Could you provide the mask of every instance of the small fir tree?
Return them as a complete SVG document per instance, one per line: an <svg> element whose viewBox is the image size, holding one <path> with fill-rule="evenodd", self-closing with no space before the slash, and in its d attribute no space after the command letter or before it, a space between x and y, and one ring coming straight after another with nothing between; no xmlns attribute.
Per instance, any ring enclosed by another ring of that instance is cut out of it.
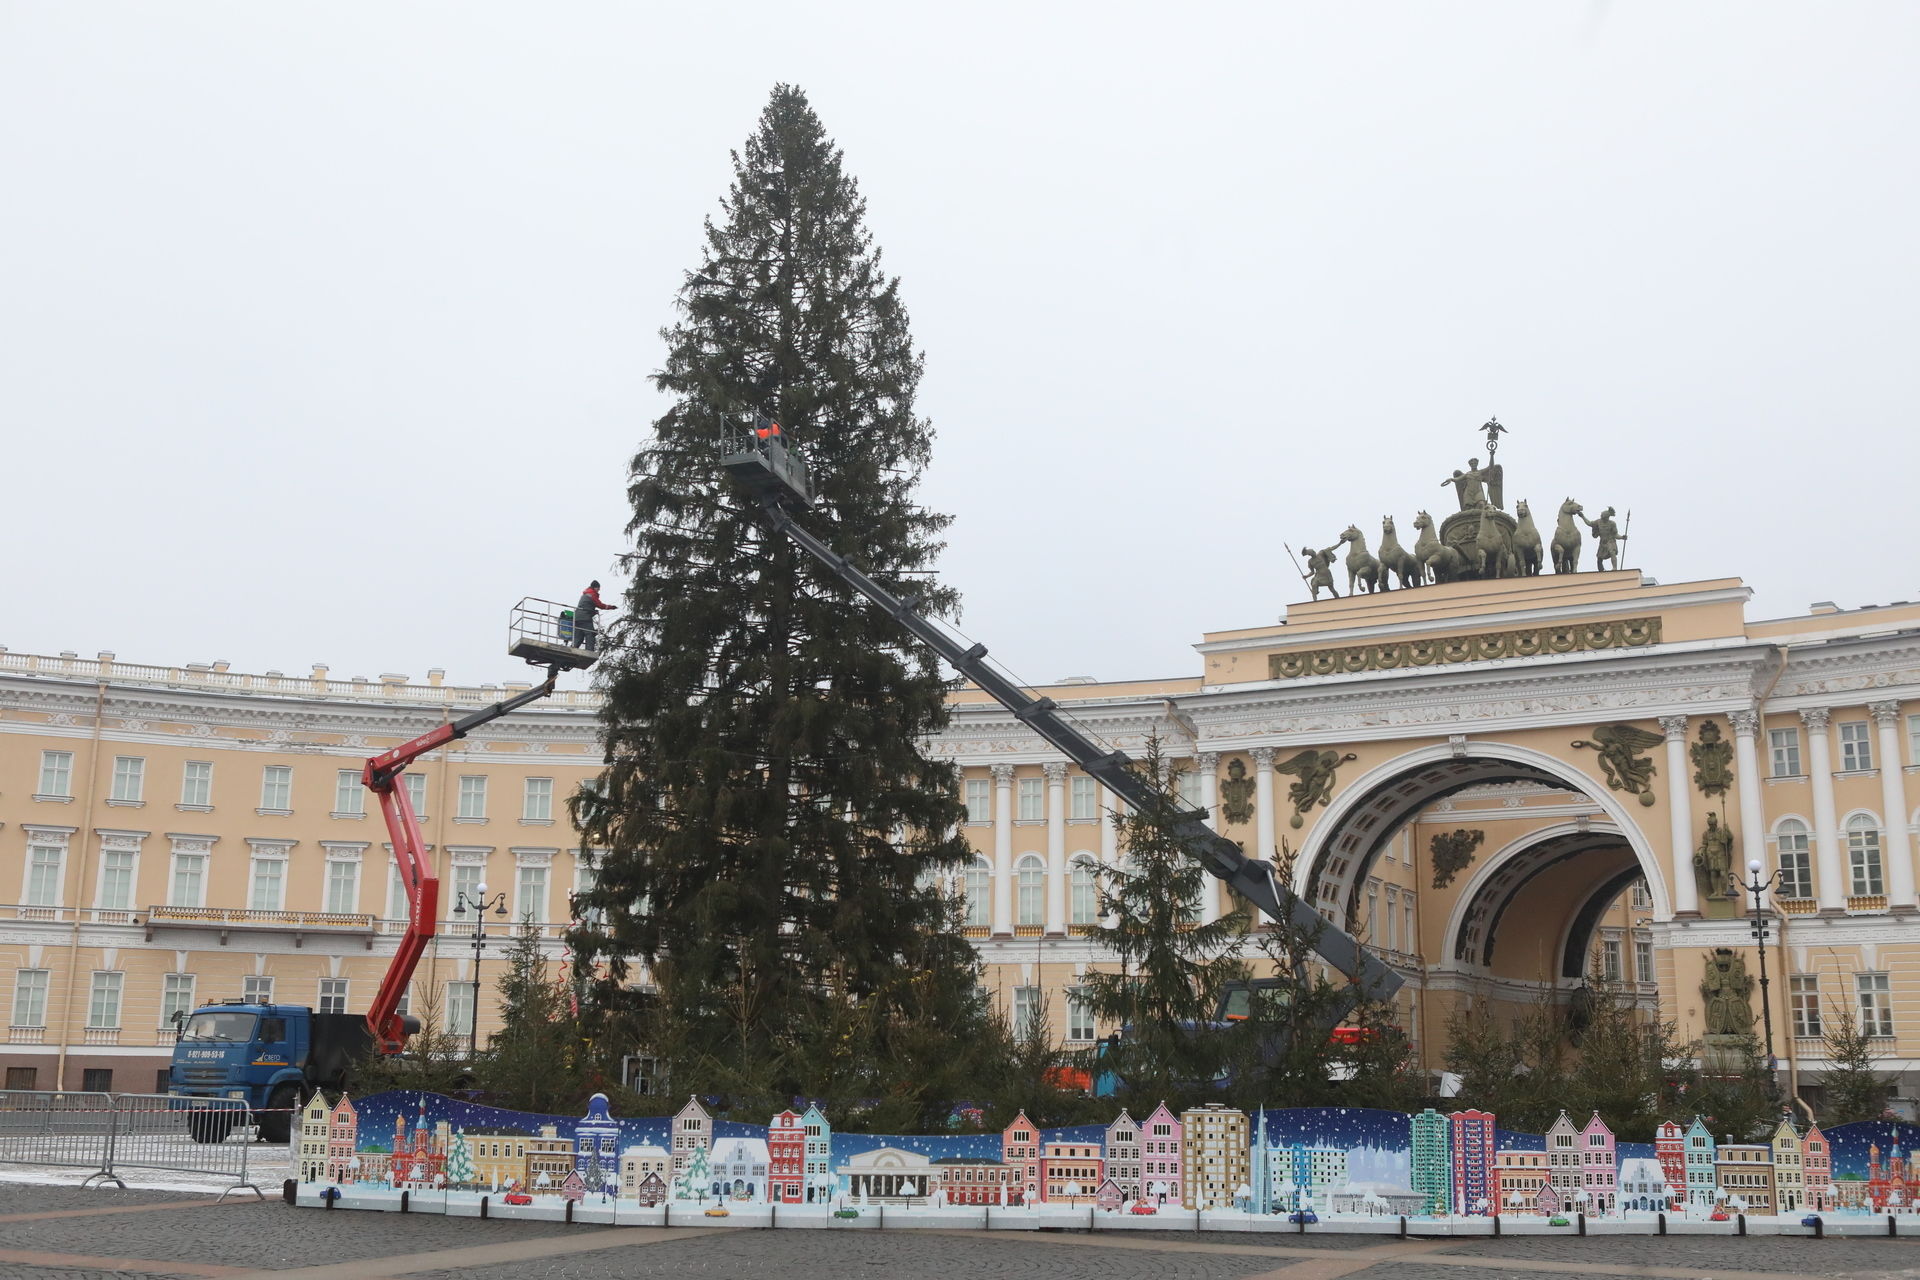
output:
<svg viewBox="0 0 1920 1280"><path fill-rule="evenodd" d="M608 850L587 903L603 922L574 936L583 964L605 959L595 996L631 1014L627 965L637 956L648 964L659 993L641 1032L677 1075L751 1098L810 1093L846 1010L864 1009L868 1052L897 1081L937 1060L964 1057L981 1027L981 1002L951 999L974 978L971 948L922 941L951 927L949 912L927 876L967 855L953 766L926 755L925 740L946 721L946 683L933 655L758 523L717 465L720 429L771 418L806 458L818 496L808 527L884 585L939 615L955 608L955 594L927 577L946 519L913 499L934 433L913 407L921 370L895 280L882 272L857 186L800 90L780 85L734 164L734 181L682 293L658 385L672 400L631 464L631 582L604 661L606 772L572 801L585 841ZM930 982L900 981L908 964L922 966Z"/></svg>
<svg viewBox="0 0 1920 1280"><path fill-rule="evenodd" d="M1130 1104L1185 1095L1210 1084L1230 1059L1229 1037L1206 1031L1230 982L1246 977L1246 966L1236 957L1247 917L1238 910L1206 923L1191 910L1209 873L1192 857L1178 829L1188 815L1176 792L1163 781L1167 775L1157 739L1150 742L1138 775L1151 786L1152 800L1143 810L1111 815L1126 853L1102 888L1102 913L1113 921L1088 927L1088 938L1118 961L1117 971L1089 972L1082 981L1094 1015L1124 1028L1120 1039L1098 1066L1115 1073Z"/></svg>
<svg viewBox="0 0 1920 1280"><path fill-rule="evenodd" d="M572 1104L583 1090L575 1068L577 1029L567 989L550 975L540 930L529 912L519 925L505 957L505 971L498 984L501 1025L478 1065L478 1075L500 1106L546 1113Z"/></svg>
<svg viewBox="0 0 1920 1280"><path fill-rule="evenodd" d="M1851 1009L1841 1007L1831 1010L1824 1021L1823 1040L1829 1064L1821 1079L1824 1095L1822 1122L1828 1126L1882 1118L1886 1108L1887 1080L1874 1068L1882 1055L1876 1052L1873 1041Z"/></svg>
<svg viewBox="0 0 1920 1280"><path fill-rule="evenodd" d="M472 1185L476 1180L477 1176L470 1145L463 1129L456 1129L450 1141L445 1166L445 1173L448 1185L452 1187L463 1187Z"/></svg>

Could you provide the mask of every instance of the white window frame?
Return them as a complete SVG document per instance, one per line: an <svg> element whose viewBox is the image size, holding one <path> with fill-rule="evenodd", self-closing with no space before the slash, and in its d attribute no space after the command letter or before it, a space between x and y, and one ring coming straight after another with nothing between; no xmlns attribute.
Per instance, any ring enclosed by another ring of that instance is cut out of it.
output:
<svg viewBox="0 0 1920 1280"><path fill-rule="evenodd" d="M1621 982L1625 980L1624 959L1624 949L1622 939L1617 937L1602 937L1601 942L1601 976L1604 981L1613 982Z"/></svg>
<svg viewBox="0 0 1920 1280"><path fill-rule="evenodd" d="M1862 772L1873 770L1873 727L1868 720L1838 722L1836 726L1841 759L1840 772Z"/></svg>
<svg viewBox="0 0 1920 1280"><path fill-rule="evenodd" d="M1084 988L1074 987L1068 989L1066 994L1067 1012L1066 1040L1072 1043L1088 1043L1095 1039L1095 1018Z"/></svg>
<svg viewBox="0 0 1920 1280"><path fill-rule="evenodd" d="M263 814L290 814L292 810L292 766L282 765L263 765L259 811Z"/></svg>
<svg viewBox="0 0 1920 1280"><path fill-rule="evenodd" d="M472 980L450 980L445 984L444 1001L443 1030L450 1035L467 1036L474 1026L474 1011L479 997L478 983Z"/></svg>
<svg viewBox="0 0 1920 1280"><path fill-rule="evenodd" d="M183 764L180 799L177 807L187 811L205 811L211 809L211 788L214 766L212 762L200 761L187 761Z"/></svg>
<svg viewBox="0 0 1920 1280"><path fill-rule="evenodd" d="M124 985L124 971L93 971L89 992L87 1028L93 1030L119 1030L122 1024Z"/></svg>
<svg viewBox="0 0 1920 1280"><path fill-rule="evenodd" d="M365 791L360 770L341 769L336 772L336 791L331 816L337 819L365 817Z"/></svg>
<svg viewBox="0 0 1920 1280"><path fill-rule="evenodd" d="M1798 729L1788 727L1768 730L1770 777L1778 778L1804 777Z"/></svg>
<svg viewBox="0 0 1920 1280"><path fill-rule="evenodd" d="M137 883L138 865L138 851L123 849L101 849L95 908L103 910L126 911L132 908Z"/></svg>
<svg viewBox="0 0 1920 1280"><path fill-rule="evenodd" d="M56 908L64 906L65 869L66 845L47 842L35 842L30 835L27 854L22 899L24 906Z"/></svg>
<svg viewBox="0 0 1920 1280"><path fill-rule="evenodd" d="M1016 924L1022 926L1044 926L1046 914L1046 872L1044 860L1037 854L1030 853L1021 856L1015 863L1016 897Z"/></svg>
<svg viewBox="0 0 1920 1280"><path fill-rule="evenodd" d="M409 905L404 883L397 861L390 856L388 861L389 873L387 880L388 888L385 919L392 920L405 920L409 918Z"/></svg>
<svg viewBox="0 0 1920 1280"><path fill-rule="evenodd" d="M315 1010L320 1013L346 1013L348 1008L350 981L344 977L323 977L318 980L317 995Z"/></svg>
<svg viewBox="0 0 1920 1280"><path fill-rule="evenodd" d="M969 778L964 781L963 795L966 812L966 822L970 824L986 824L993 821L991 779Z"/></svg>
<svg viewBox="0 0 1920 1280"><path fill-rule="evenodd" d="M273 975L254 974L242 976L241 998L249 1003L272 1004L274 993L274 979Z"/></svg>
<svg viewBox="0 0 1920 1280"><path fill-rule="evenodd" d="M1793 1035L1797 1038L1821 1038L1824 1032L1819 1001L1818 973L1793 973L1788 976L1789 1003Z"/></svg>
<svg viewBox="0 0 1920 1280"><path fill-rule="evenodd" d="M963 879L965 906L964 922L966 927L977 928L987 928L990 924L992 874L991 864L983 857L976 856L965 870Z"/></svg>
<svg viewBox="0 0 1920 1280"><path fill-rule="evenodd" d="M1812 899L1814 895L1810 825L1801 819L1791 815L1780 818L1769 838L1775 846L1775 862L1781 873L1781 884L1776 896L1785 899Z"/></svg>
<svg viewBox="0 0 1920 1280"><path fill-rule="evenodd" d="M1878 1038L1890 1038L1894 1035L1890 980L1888 973L1855 973L1855 981L1857 1010L1860 1028L1867 1035Z"/></svg>
<svg viewBox="0 0 1920 1280"><path fill-rule="evenodd" d="M38 789L35 794L36 798L55 799L72 799L72 780L73 752L60 750L42 750Z"/></svg>
<svg viewBox="0 0 1920 1280"><path fill-rule="evenodd" d="M168 906L196 908L205 906L207 872L210 853L178 850L171 857L168 886ZM189 877L192 893L182 894L183 876Z"/></svg>
<svg viewBox="0 0 1920 1280"><path fill-rule="evenodd" d="M1016 779L1016 821L1043 821L1046 816L1045 778L1027 777Z"/></svg>
<svg viewBox="0 0 1920 1280"><path fill-rule="evenodd" d="M443 903L444 911L450 915L464 901L468 911L472 911L477 900L477 886L485 881L487 871L483 863L455 863L452 867L448 878L447 891ZM401 897L404 903L404 884Z"/></svg>
<svg viewBox="0 0 1920 1280"><path fill-rule="evenodd" d="M1650 937L1636 936L1634 940L1634 976L1636 983L1649 984L1656 982L1656 965L1653 941Z"/></svg>
<svg viewBox="0 0 1920 1280"><path fill-rule="evenodd" d="M1849 883L1851 896L1875 896L1884 894L1886 882L1883 837L1877 818L1870 813L1858 812L1847 817L1844 828L1848 852Z"/></svg>
<svg viewBox="0 0 1920 1280"><path fill-rule="evenodd" d="M527 823L544 824L551 823L553 818L554 779L550 777L528 777L523 780L523 810L520 821Z"/></svg>
<svg viewBox="0 0 1920 1280"><path fill-rule="evenodd" d="M132 806L144 804L144 790L145 758L136 756L115 756L108 802Z"/></svg>
<svg viewBox="0 0 1920 1280"><path fill-rule="evenodd" d="M1083 853L1074 856L1069 862L1069 924L1087 926L1097 923L1099 916L1099 863L1092 855Z"/></svg>
<svg viewBox="0 0 1920 1280"><path fill-rule="evenodd" d="M168 973L163 976L158 1029L170 1031L177 1027L172 1015L177 1011L184 1015L190 1014L196 1006L195 993L197 975L193 973Z"/></svg>
<svg viewBox="0 0 1920 1280"><path fill-rule="evenodd" d="M474 775L459 775L455 822L480 822L486 820L488 776L484 774Z"/></svg>
<svg viewBox="0 0 1920 1280"><path fill-rule="evenodd" d="M256 848L251 852L247 901L249 910L264 911L285 911L287 869L290 860L285 850L271 850ZM261 889L269 884L274 890L271 904L263 905ZM270 874L266 870L269 866L273 868Z"/></svg>
<svg viewBox="0 0 1920 1280"><path fill-rule="evenodd" d="M1920 714L1909 714L1906 718L1908 761L1910 766L1920 768Z"/></svg>
<svg viewBox="0 0 1920 1280"><path fill-rule="evenodd" d="M533 924L549 923L551 888L551 868L547 862L523 862L516 865L515 890L512 917L515 926L527 919L530 910Z"/></svg>
<svg viewBox="0 0 1920 1280"><path fill-rule="evenodd" d="M51 971L43 968L25 968L16 971L11 1017L11 1025L20 1027L45 1028L48 1000L51 984Z"/></svg>
<svg viewBox="0 0 1920 1280"><path fill-rule="evenodd" d="M1196 765L1187 764L1177 770L1175 777L1175 790L1182 803L1189 808L1196 809L1201 808L1202 798L1202 777Z"/></svg>
<svg viewBox="0 0 1920 1280"><path fill-rule="evenodd" d="M1011 1024L1014 1035L1022 1038L1031 1034L1040 1014L1040 987L1029 984L1014 986L1011 992Z"/></svg>
<svg viewBox="0 0 1920 1280"><path fill-rule="evenodd" d="M325 910L330 914L357 914L361 863L358 858L329 857L326 862L326 880L323 887ZM344 883L345 892L340 891Z"/></svg>
<svg viewBox="0 0 1920 1280"><path fill-rule="evenodd" d="M402 784L407 788L408 797L417 817L425 818L427 804L427 780L424 774L411 771L401 773Z"/></svg>
<svg viewBox="0 0 1920 1280"><path fill-rule="evenodd" d="M1100 815L1099 782L1093 777L1081 774L1071 776L1069 780L1069 819L1077 821L1096 821Z"/></svg>

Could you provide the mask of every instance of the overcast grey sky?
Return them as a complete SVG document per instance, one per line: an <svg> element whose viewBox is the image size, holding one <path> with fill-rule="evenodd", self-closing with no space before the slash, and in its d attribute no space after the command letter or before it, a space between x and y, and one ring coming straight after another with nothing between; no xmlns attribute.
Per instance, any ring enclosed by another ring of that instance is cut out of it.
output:
<svg viewBox="0 0 1920 1280"><path fill-rule="evenodd" d="M10 551L0 572L0 641L17 651L116 650L124 660L422 676L436 664L464 683L521 677L502 649L505 611L522 594L570 597L623 549L625 461L663 403L650 384L673 294L772 83L799 83L844 151L928 358L921 405L939 432L924 499L956 516L944 567L967 603L963 626L1026 678L1188 675L1201 631L1269 622L1302 593L1280 543L1332 542L1341 528L1453 507L1439 481L1479 450L1478 424L1500 415L1508 497L1634 510L1630 561L1667 581L1739 574L1756 588L1755 616L1920 596L1916 543L1920 5L1600 3L1079 5L0 3L0 430Z"/></svg>

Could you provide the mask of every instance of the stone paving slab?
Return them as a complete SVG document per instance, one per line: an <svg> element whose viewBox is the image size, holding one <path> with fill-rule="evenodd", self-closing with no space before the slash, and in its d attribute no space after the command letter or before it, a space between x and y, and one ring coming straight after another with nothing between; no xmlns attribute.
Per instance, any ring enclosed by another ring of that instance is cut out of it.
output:
<svg viewBox="0 0 1920 1280"><path fill-rule="evenodd" d="M1641 1266L1697 1268L1704 1277L1717 1269L1820 1275L1857 1275L1876 1270L1898 1272L1913 1268L1920 1275L1920 1240L1876 1238L1710 1237L1693 1236L1580 1238L1562 1236L1491 1239L1453 1242L1448 1251L1451 1256L1566 1262L1604 1261Z"/></svg>

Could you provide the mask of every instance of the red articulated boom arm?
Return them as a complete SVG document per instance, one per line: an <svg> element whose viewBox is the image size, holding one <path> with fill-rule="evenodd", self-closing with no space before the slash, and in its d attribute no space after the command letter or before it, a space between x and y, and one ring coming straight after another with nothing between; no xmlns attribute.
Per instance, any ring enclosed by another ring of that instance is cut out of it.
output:
<svg viewBox="0 0 1920 1280"><path fill-rule="evenodd" d="M554 691L560 668L555 666L541 685L432 730L400 746L368 759L361 780L378 798L409 905L408 926L366 1017L377 1051L386 1054L400 1053L409 1034L418 1029L418 1022L399 1015L396 1009L437 926L439 883L424 848L417 817L405 787L397 781L407 765L419 757Z"/></svg>

